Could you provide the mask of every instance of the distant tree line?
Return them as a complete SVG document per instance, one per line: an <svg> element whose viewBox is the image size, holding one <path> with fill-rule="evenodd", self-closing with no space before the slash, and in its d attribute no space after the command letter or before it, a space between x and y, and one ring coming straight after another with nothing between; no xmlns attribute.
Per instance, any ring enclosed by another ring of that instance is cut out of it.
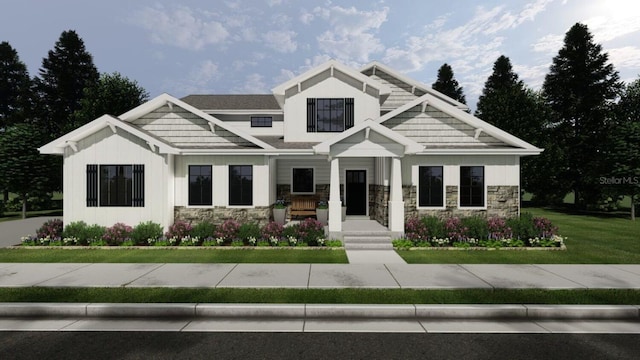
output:
<svg viewBox="0 0 640 360"><path fill-rule="evenodd" d="M0 42L0 188L3 194L0 204L0 214L9 200L9 193L16 194L21 203L22 217L26 217L27 205L31 202L41 202L51 198L52 193L62 189L62 157L40 155L37 148L68 132L77 128L104 114L119 115L148 100L148 93L134 81L116 73L99 73L93 62L93 57L86 49L83 41L74 30L63 32L53 48L43 60L38 76L31 78L24 63L20 59L16 50L7 42Z"/></svg>
<svg viewBox="0 0 640 360"><path fill-rule="evenodd" d="M578 210L614 208L624 195L631 198L631 218L635 220L635 207L640 201L640 79L624 85L600 44L594 42L593 37L586 25L577 22L565 35L563 46L553 60L541 90L536 92L526 86L514 71L509 58L503 55L496 60L477 104L476 116L544 150L541 155L521 158L521 189L533 194L533 201L539 204L560 205L568 193L574 193L574 205ZM454 78L453 71L447 63L439 69L433 88L463 103L465 99L462 89Z"/></svg>

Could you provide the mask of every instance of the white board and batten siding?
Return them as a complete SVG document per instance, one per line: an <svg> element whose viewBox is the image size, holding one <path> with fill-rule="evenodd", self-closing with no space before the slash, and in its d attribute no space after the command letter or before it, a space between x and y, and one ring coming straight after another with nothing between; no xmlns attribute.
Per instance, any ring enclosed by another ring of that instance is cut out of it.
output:
<svg viewBox="0 0 640 360"><path fill-rule="evenodd" d="M73 196L66 196L63 205L66 224L78 221L105 226L111 226L118 222L133 226L146 221L152 221L160 224L166 229L173 221L173 200L171 184L173 156L150 151L149 144L119 128L115 135L110 128L105 128L85 138L77 143L78 152L66 147L64 157L64 194L73 194ZM137 165L144 164L144 207L88 207L86 203L87 193L87 178L86 171L87 165Z"/></svg>
<svg viewBox="0 0 640 360"><path fill-rule="evenodd" d="M519 186L519 178L520 174L519 157L515 155L444 155L440 156L408 156L402 159L402 171L403 185L418 185L418 166L443 166L444 186L459 186L460 180L460 166L484 166L485 170L485 186Z"/></svg>
<svg viewBox="0 0 640 360"><path fill-rule="evenodd" d="M298 159L277 159L277 184L291 184L292 180L292 168L314 168L315 184L330 184L330 163L325 159L310 159L300 158ZM339 158L340 182L343 185L345 181L345 170L367 170L367 180L369 184L373 184L375 179L374 162L374 158L361 157L363 158Z"/></svg>
<svg viewBox="0 0 640 360"><path fill-rule="evenodd" d="M379 99L334 77L330 77L321 81L313 86L292 95L285 100L284 109L284 135L285 141L292 142L319 142L324 141L336 136L336 133L328 132L307 132L307 98L354 98L354 126L355 126L367 119L377 119L380 115Z"/></svg>
<svg viewBox="0 0 640 360"><path fill-rule="evenodd" d="M188 206L188 189L189 185L188 170L188 165L212 165L213 206L228 206L229 190L229 165L252 165L253 185L253 206L270 206L271 190L269 186L270 171L269 170L269 158L261 155L252 156L236 155L231 156L223 155L192 155L176 157L175 166L175 202L176 206Z"/></svg>
<svg viewBox="0 0 640 360"><path fill-rule="evenodd" d="M171 110L168 106L164 106L135 120L133 124L164 140L173 144L178 147L217 147L215 148L227 147L234 148L240 146L251 146L252 144L238 136L215 125L213 133L208 121L202 118L197 115L175 106Z"/></svg>

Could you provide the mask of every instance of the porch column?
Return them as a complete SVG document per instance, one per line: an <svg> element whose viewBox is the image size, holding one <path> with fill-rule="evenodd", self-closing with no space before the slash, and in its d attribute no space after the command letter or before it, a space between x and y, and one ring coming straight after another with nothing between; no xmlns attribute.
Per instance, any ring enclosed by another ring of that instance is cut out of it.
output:
<svg viewBox="0 0 640 360"><path fill-rule="evenodd" d="M328 203L329 209L328 227L330 232L341 232L342 214L340 195L339 170L339 158L332 158L330 161L331 165L330 170L330 194Z"/></svg>
<svg viewBox="0 0 640 360"><path fill-rule="evenodd" d="M388 206L389 214L389 230L396 232L404 232L404 203L402 193L402 177L401 158L392 158L390 182L390 190Z"/></svg>

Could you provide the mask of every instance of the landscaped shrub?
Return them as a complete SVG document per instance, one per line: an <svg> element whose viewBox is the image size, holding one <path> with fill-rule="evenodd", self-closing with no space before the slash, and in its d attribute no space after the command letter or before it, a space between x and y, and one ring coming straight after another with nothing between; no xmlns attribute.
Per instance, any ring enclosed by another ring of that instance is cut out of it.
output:
<svg viewBox="0 0 640 360"><path fill-rule="evenodd" d="M261 237L261 229L257 223L250 222L248 223L244 223L239 227L238 232L237 238L242 241L246 244L255 245L257 239Z"/></svg>
<svg viewBox="0 0 640 360"><path fill-rule="evenodd" d="M214 237L216 230L216 225L210 222L206 221L198 224L193 227L190 233L192 238L197 237L200 239L205 239L209 237Z"/></svg>
<svg viewBox="0 0 640 360"><path fill-rule="evenodd" d="M512 229L507 225L507 221L503 218L495 217L488 219L487 223L489 232L488 237L489 240L510 239L513 237Z"/></svg>
<svg viewBox="0 0 640 360"><path fill-rule="evenodd" d="M103 236L103 240L105 240L108 245L120 245L126 240L131 240L131 234L133 230L132 227L122 223L117 223L112 226L106 229Z"/></svg>
<svg viewBox="0 0 640 360"><path fill-rule="evenodd" d="M543 238L550 238L557 233L558 228L552 225L551 221L548 219L540 217L533 218L534 227L539 236Z"/></svg>
<svg viewBox="0 0 640 360"><path fill-rule="evenodd" d="M131 234L131 238L136 245L148 245L148 239L157 239L161 237L163 232L162 225L150 221L139 224L135 226Z"/></svg>
<svg viewBox="0 0 640 360"><path fill-rule="evenodd" d="M414 242L428 241L429 237L428 230L426 224L418 218L414 217L406 221L405 226L405 237L410 240Z"/></svg>
<svg viewBox="0 0 640 360"><path fill-rule="evenodd" d="M88 236L88 225L83 221L79 221L77 222L73 222L66 225L63 230L62 235L63 239L75 239L77 245L87 245L89 237ZM102 234L99 235L102 236Z"/></svg>
<svg viewBox="0 0 640 360"><path fill-rule="evenodd" d="M47 238L52 239L61 239L63 230L63 221L60 219L53 219L44 223L36 232L38 238L41 239Z"/></svg>
<svg viewBox="0 0 640 360"><path fill-rule="evenodd" d="M103 245L103 237L106 231L106 227L95 224L86 228L86 240L89 245L93 245L97 246L106 245L106 241Z"/></svg>
<svg viewBox="0 0 640 360"><path fill-rule="evenodd" d="M488 226L487 219L478 216L474 216L461 219L461 223L464 229L465 239L463 240L471 239L478 240L483 239L487 239L489 230Z"/></svg>
<svg viewBox="0 0 640 360"><path fill-rule="evenodd" d="M463 224L459 217L452 217L445 220L445 229L447 236L450 241L456 242L464 242L467 238L467 228Z"/></svg>
<svg viewBox="0 0 640 360"><path fill-rule="evenodd" d="M273 237L280 239L282 236L284 229L283 225L280 224L273 221L272 221L263 226L261 230L261 238L267 240Z"/></svg>
<svg viewBox="0 0 640 360"><path fill-rule="evenodd" d="M216 238L223 239L224 243L229 243L238 237L239 227L240 229L240 224L236 221L232 219L227 219L221 225L216 228Z"/></svg>
<svg viewBox="0 0 640 360"><path fill-rule="evenodd" d="M182 221L177 221L170 226L168 231L165 235L167 239L174 238L178 241L185 237L189 235L192 230L192 226L188 222Z"/></svg>
<svg viewBox="0 0 640 360"><path fill-rule="evenodd" d="M538 236L536 230L534 226L533 216L529 213L522 213L520 217L516 217L507 219L506 223L512 230L513 238L522 240L527 241Z"/></svg>
<svg viewBox="0 0 640 360"><path fill-rule="evenodd" d="M302 241L311 246L315 246L318 245L318 239L324 240L324 227L321 222L315 219L311 218L307 218L299 224L297 237L299 241Z"/></svg>
<svg viewBox="0 0 640 360"><path fill-rule="evenodd" d="M443 221L437 217L433 216L426 216L428 217L423 217L421 221L425 226L427 230L428 237L433 238L443 238L447 237L445 229L445 225Z"/></svg>

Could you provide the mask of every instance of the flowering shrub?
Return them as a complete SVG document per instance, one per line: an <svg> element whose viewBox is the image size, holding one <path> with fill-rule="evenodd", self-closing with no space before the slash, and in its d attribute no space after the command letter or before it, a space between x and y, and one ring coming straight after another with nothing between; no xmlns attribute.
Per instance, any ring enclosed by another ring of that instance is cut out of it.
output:
<svg viewBox="0 0 640 360"><path fill-rule="evenodd" d="M37 231L36 236L39 238L44 238L48 237L51 239L61 238L63 231L63 221L60 219L53 219L44 223Z"/></svg>
<svg viewBox="0 0 640 360"><path fill-rule="evenodd" d="M168 238L174 238L181 239L189 235L192 230L192 225L184 221L177 221L172 225L170 226L168 232L164 235Z"/></svg>
<svg viewBox="0 0 640 360"><path fill-rule="evenodd" d="M200 243L200 238L196 236L193 237L188 235L186 237L182 238L179 244L179 246L198 246Z"/></svg>
<svg viewBox="0 0 640 360"><path fill-rule="evenodd" d="M550 238L557 233L558 228L552 225L551 221L548 219L540 217L533 218L534 227L541 237L549 239Z"/></svg>
<svg viewBox="0 0 640 360"><path fill-rule="evenodd" d="M268 239L272 237L281 238L283 235L284 226L280 224L272 221L262 227L261 232L261 237L264 239Z"/></svg>
<svg viewBox="0 0 640 360"><path fill-rule="evenodd" d="M223 241L228 243L237 238L240 227L240 224L236 221L232 219L226 219L224 223L216 228L216 237L223 239Z"/></svg>
<svg viewBox="0 0 640 360"><path fill-rule="evenodd" d="M317 245L317 238L324 238L324 228L321 222L315 219L311 218L307 218L299 224L298 229L298 238L311 246Z"/></svg>
<svg viewBox="0 0 640 360"><path fill-rule="evenodd" d="M120 245L123 241L131 239L131 234L133 230L132 227L122 223L116 223L111 227L107 228L102 238L110 245Z"/></svg>
<svg viewBox="0 0 640 360"><path fill-rule="evenodd" d="M463 224L459 217L452 217L445 220L445 230L447 234L447 237L453 241L457 241L461 242L465 240L467 236L466 232L468 230Z"/></svg>
<svg viewBox="0 0 640 360"><path fill-rule="evenodd" d="M414 217L406 221L405 226L405 237L410 240L415 242L426 241L429 237L427 228L425 223L418 218Z"/></svg>
<svg viewBox="0 0 640 360"><path fill-rule="evenodd" d="M487 223L489 232L488 238L494 240L499 239L503 239L512 238L512 230L507 224L506 220L503 218L494 217L489 219L488 219Z"/></svg>

